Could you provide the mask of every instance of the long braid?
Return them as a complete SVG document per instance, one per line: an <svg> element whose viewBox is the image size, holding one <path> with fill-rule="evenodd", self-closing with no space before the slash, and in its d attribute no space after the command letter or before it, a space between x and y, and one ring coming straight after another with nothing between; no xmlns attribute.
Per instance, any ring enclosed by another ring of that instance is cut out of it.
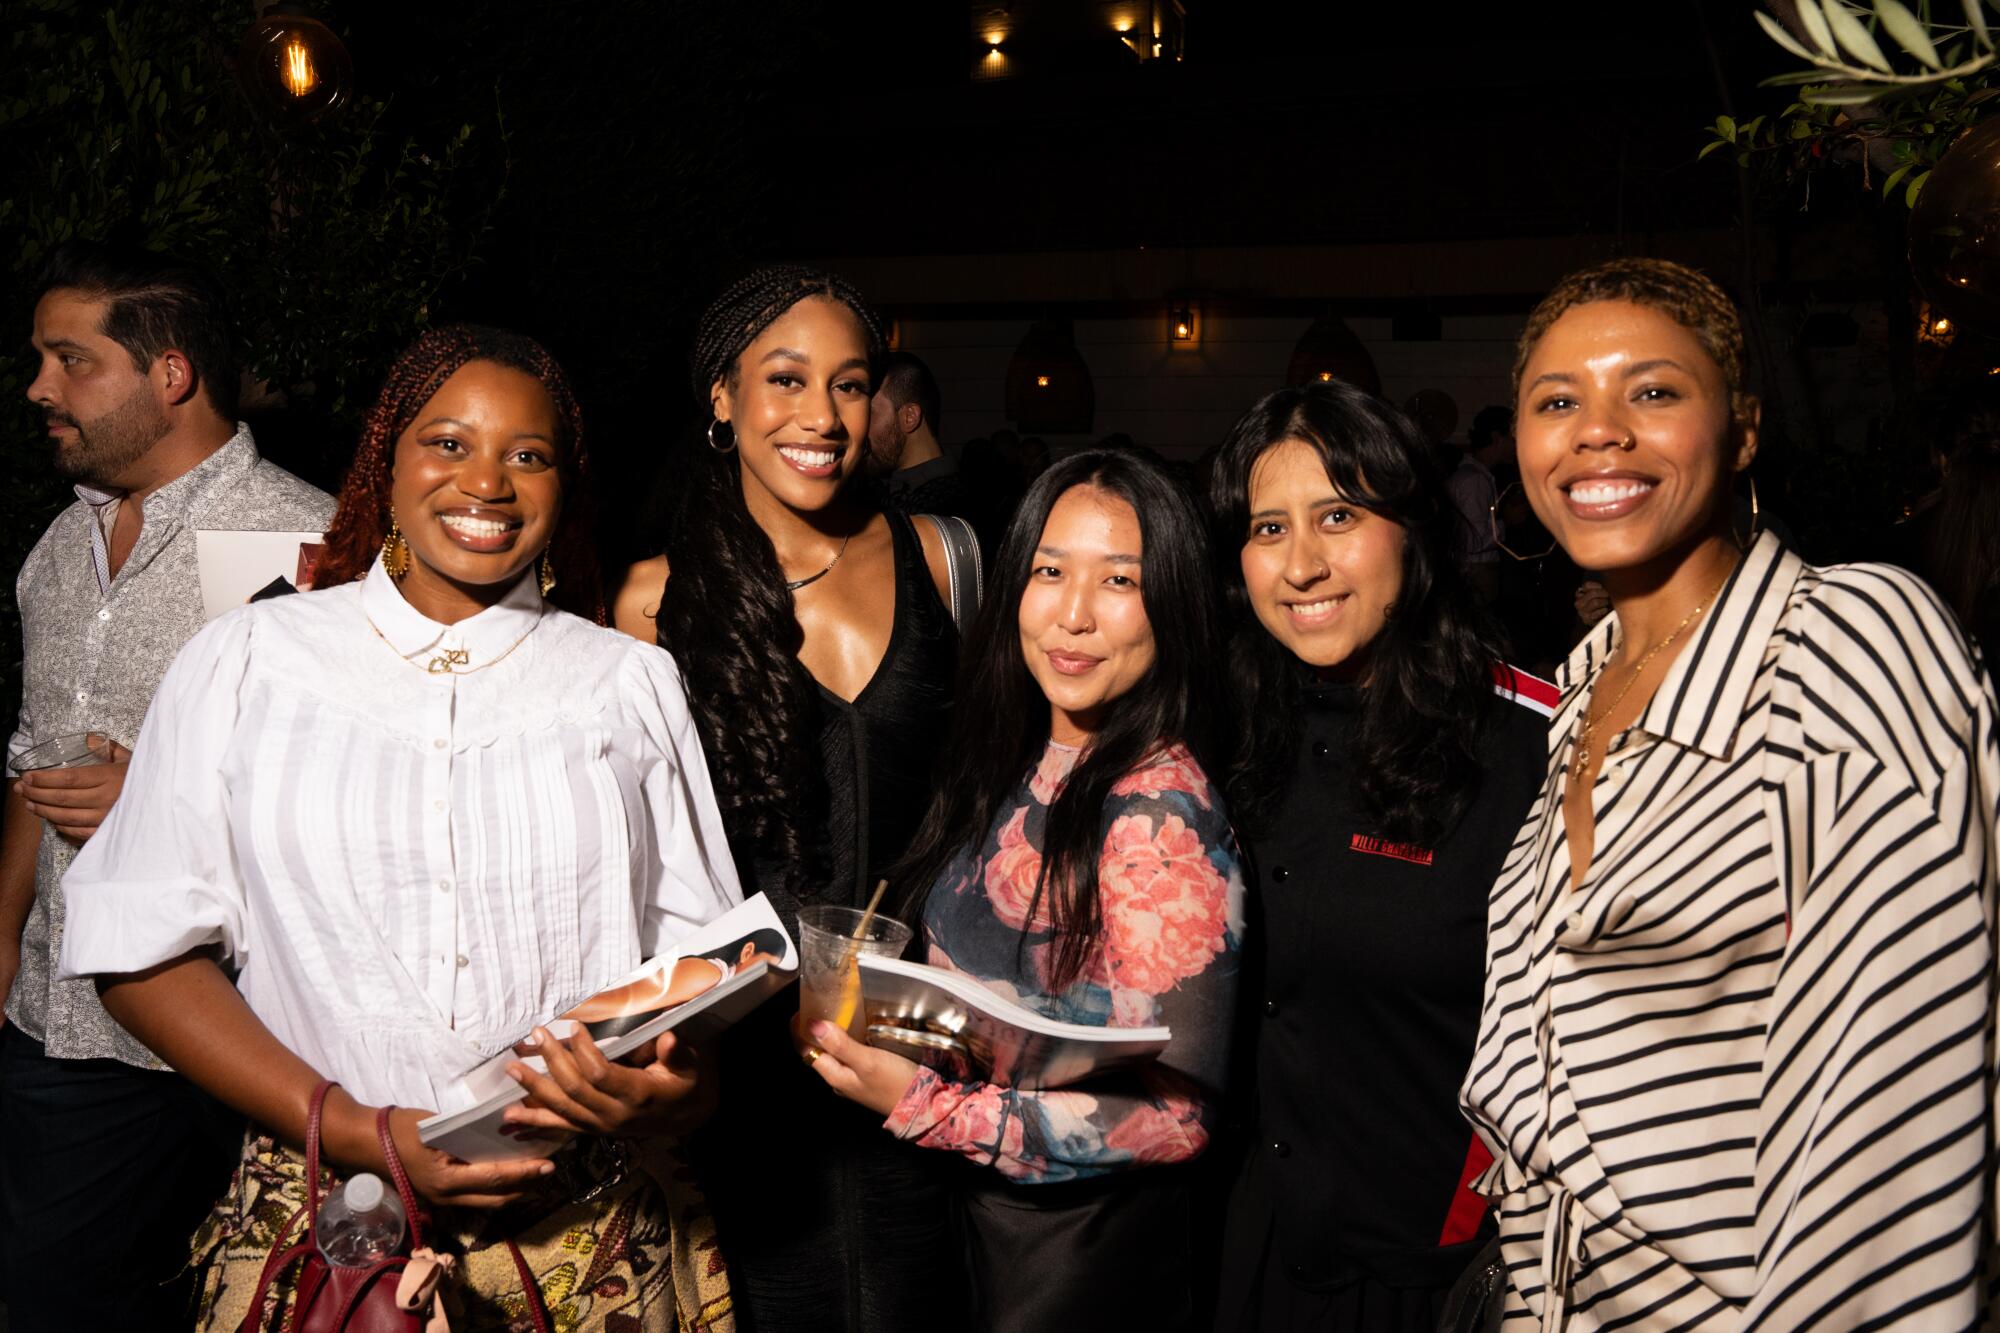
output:
<svg viewBox="0 0 2000 1333"><path fill-rule="evenodd" d="M697 443L690 447L687 478L666 536L669 575L658 618L662 642L676 654L731 844L746 869L759 858L777 865L785 888L802 895L825 873L820 850L827 798L815 730L816 696L812 680L797 659L801 636L775 548L744 505L738 460ZM793 265L761 269L729 287L703 312L691 359L695 392L706 414L713 385L736 382L738 357L761 333L800 300L822 296L847 306L862 324L872 361L879 359L885 342L881 323L855 288L832 275Z"/></svg>
<svg viewBox="0 0 2000 1333"><path fill-rule="evenodd" d="M564 484L561 514L549 553L558 581L551 599L559 607L603 624L605 619L594 537L595 508L588 481L589 469L581 411L563 371L546 350L524 335L482 325L458 324L426 330L392 365L377 399L366 416L354 458L344 482L314 583L327 588L358 579L370 568L388 532L395 442L450 375L472 361L487 361L521 371L537 379L549 393L558 415L557 455Z"/></svg>

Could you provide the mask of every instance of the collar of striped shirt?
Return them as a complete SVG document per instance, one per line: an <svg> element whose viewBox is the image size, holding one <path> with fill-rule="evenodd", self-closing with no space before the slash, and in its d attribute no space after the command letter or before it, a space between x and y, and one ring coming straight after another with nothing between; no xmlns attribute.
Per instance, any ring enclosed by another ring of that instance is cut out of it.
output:
<svg viewBox="0 0 2000 1333"><path fill-rule="evenodd" d="M1633 729L1718 759L1729 757L1763 658L1804 563L1768 530L1750 546L1698 627L1691 645L1677 656ZM1556 673L1565 708L1576 690L1585 688L1619 641L1619 620L1614 611L1590 632Z"/></svg>

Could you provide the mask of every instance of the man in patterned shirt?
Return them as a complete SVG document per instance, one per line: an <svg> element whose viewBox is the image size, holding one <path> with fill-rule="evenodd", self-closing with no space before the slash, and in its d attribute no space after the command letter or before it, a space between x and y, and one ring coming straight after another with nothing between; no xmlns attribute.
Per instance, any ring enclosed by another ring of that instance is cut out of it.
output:
<svg viewBox="0 0 2000 1333"><path fill-rule="evenodd" d="M0 1283L14 1327L165 1328L185 1319L187 1238L224 1188L240 1142L240 1124L107 1017L91 983L55 980L64 922L59 879L118 797L130 748L166 666L204 621L195 554L195 529L322 530L332 513L331 497L259 458L248 427L236 422L241 363L224 295L205 274L161 255L75 246L57 251L44 272L32 327L41 367L27 394L46 418L56 472L75 484L78 500L57 517L21 568L16 590L23 623L23 698L9 759L51 738L90 731L108 740L115 763L32 773L8 789L0 831L0 988L8 991L0 1043Z"/></svg>

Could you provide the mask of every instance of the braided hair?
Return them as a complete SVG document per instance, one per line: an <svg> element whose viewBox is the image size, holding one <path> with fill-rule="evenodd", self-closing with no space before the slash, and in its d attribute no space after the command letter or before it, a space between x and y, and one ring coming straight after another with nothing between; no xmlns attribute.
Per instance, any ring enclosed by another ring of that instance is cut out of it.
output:
<svg viewBox="0 0 2000 1333"><path fill-rule="evenodd" d="M798 896L825 873L812 831L824 825L827 798L815 732L816 697L813 682L797 658L802 643L792 600L773 544L745 507L739 463L733 455L693 442L665 544L669 573L658 616L660 641L675 652L731 845L746 870L755 856L775 865L783 887ZM773 323L803 299L821 297L848 307L862 326L872 370L884 353L882 324L855 288L833 275L797 265L759 268L724 291L704 310L691 357L693 388L706 415L715 384L736 385L740 355Z"/></svg>
<svg viewBox="0 0 2000 1333"><path fill-rule="evenodd" d="M563 371L545 349L525 335L487 326L457 323L424 331L394 362L364 423L354 460L345 479L314 582L317 588L331 587L358 579L368 571L387 535L390 517L393 459L396 440L450 376L469 362L484 361L521 371L541 382L555 404L557 421L556 455L563 486L561 511L548 554L558 580L550 600L560 608L602 624L605 617L593 532L594 508L588 486L588 462L579 407Z"/></svg>

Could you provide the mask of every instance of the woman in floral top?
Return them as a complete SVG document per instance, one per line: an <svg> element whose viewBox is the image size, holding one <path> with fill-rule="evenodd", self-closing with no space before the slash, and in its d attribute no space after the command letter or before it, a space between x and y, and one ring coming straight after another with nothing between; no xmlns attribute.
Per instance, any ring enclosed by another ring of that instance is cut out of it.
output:
<svg viewBox="0 0 2000 1333"><path fill-rule="evenodd" d="M1032 487L999 550L996 586L968 643L960 709L942 783L900 880L919 889L928 961L975 976L995 991L1058 1020L1116 1027L1167 1025L1174 1037L1155 1065L1040 1092L950 1078L822 1024L811 1035L826 1052L814 1067L838 1094L883 1113L891 1134L977 1163L961 1193L979 1318L991 1329L1041 1329L1071 1322L1169 1329L1191 1324L1188 1190L1182 1165L1207 1147L1225 1070L1242 934L1242 868L1226 812L1200 761L1212 732L1205 670L1220 654L1205 536L1194 505L1159 465L1128 452L1085 451L1051 468Z"/></svg>

